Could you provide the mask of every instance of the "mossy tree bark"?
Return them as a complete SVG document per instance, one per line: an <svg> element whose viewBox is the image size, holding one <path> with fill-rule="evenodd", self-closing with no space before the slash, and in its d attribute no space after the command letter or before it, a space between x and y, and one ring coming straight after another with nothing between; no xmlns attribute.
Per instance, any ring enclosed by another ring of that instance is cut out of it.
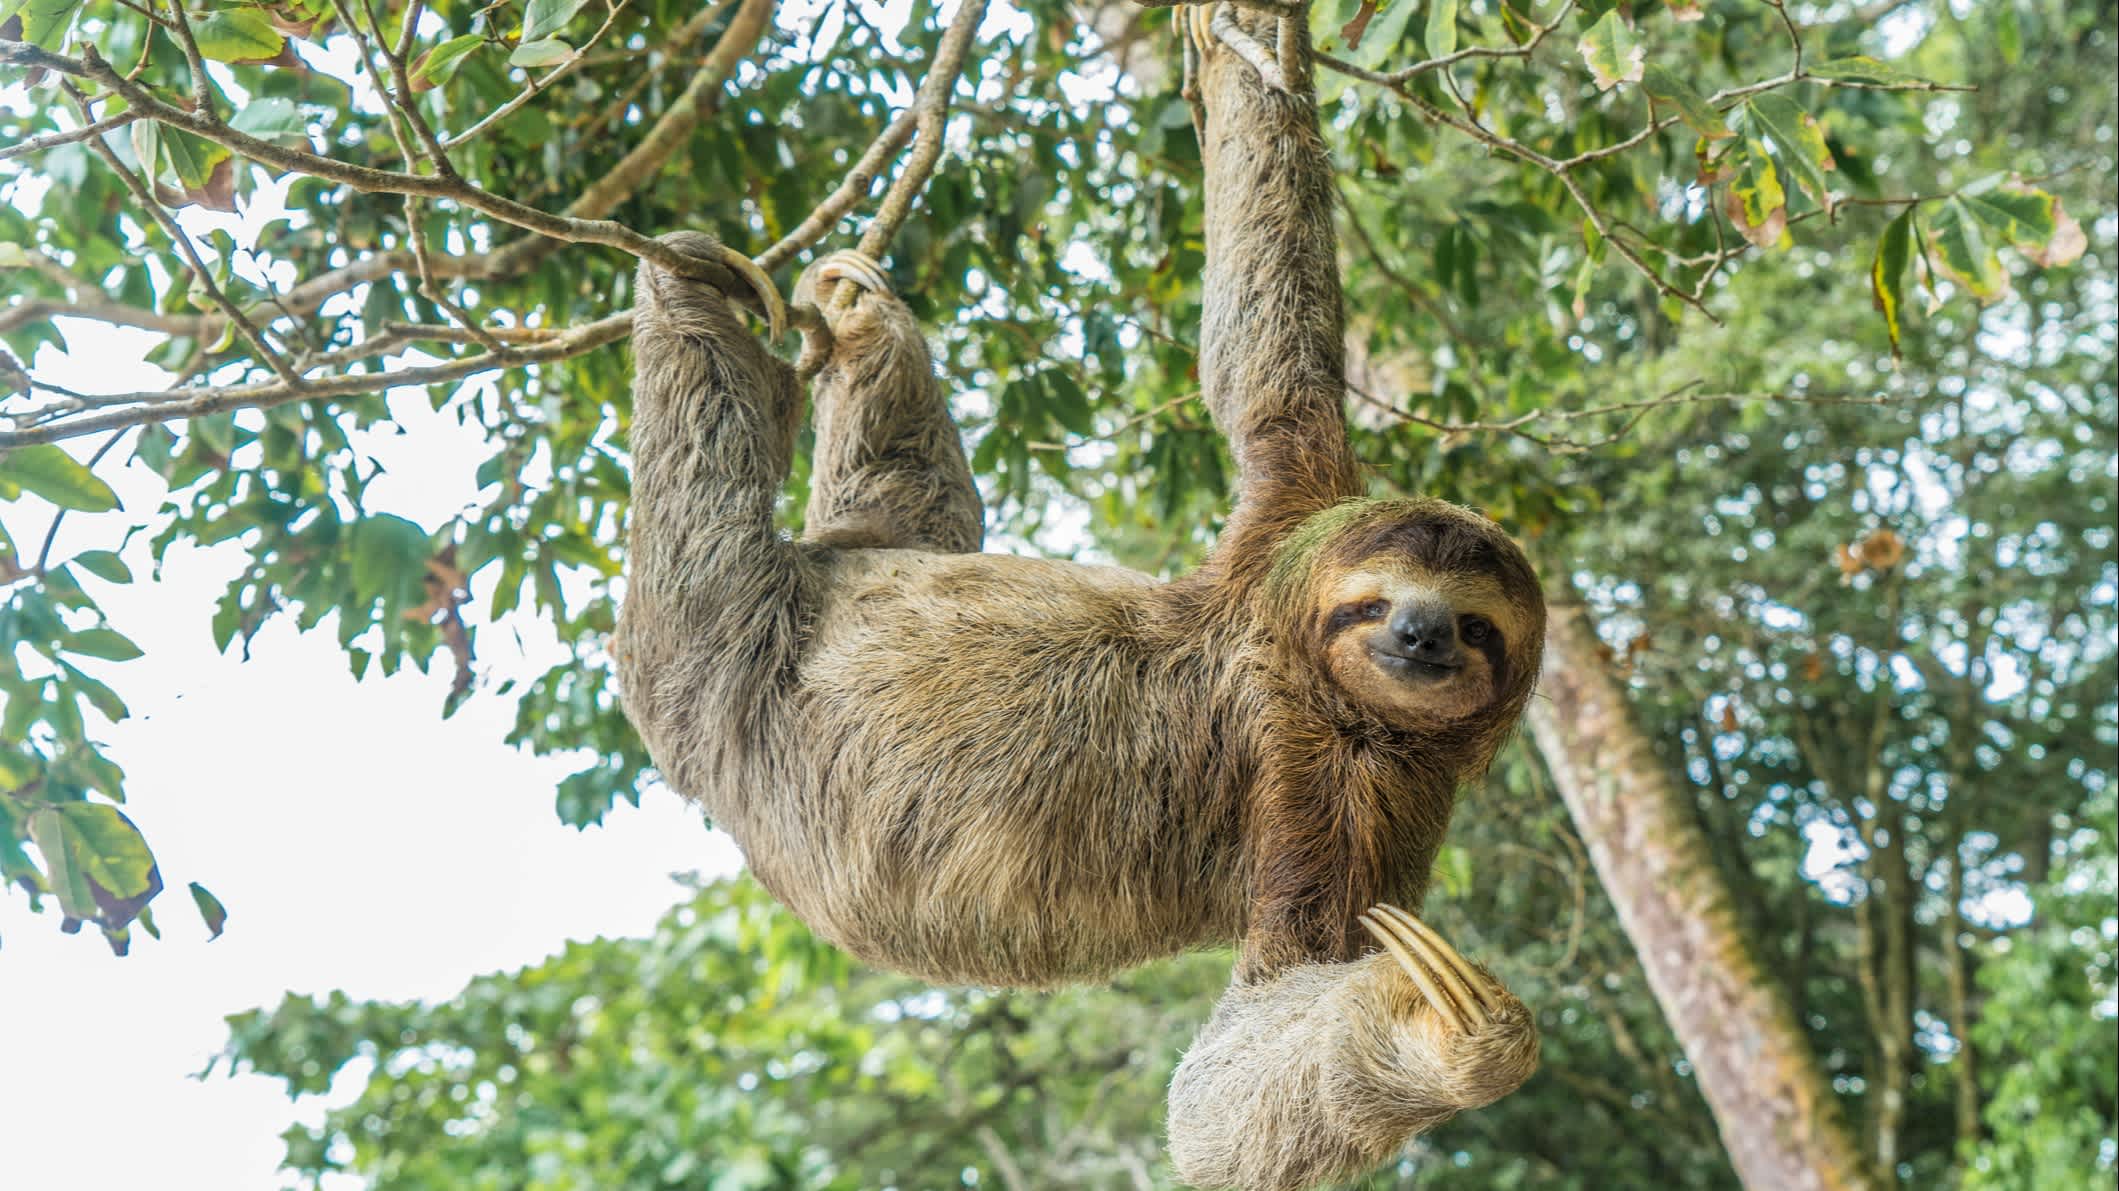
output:
<svg viewBox="0 0 2119 1191"><path fill-rule="evenodd" d="M1883 1185L1870 1168L1807 1044L1780 984L1759 967L1684 788L1675 783L1633 721L1623 693L1608 673L1580 607L1552 608L1540 697L1528 712L1534 736L1646 971L1651 988L1692 1063L1737 1173L1752 1191L1851 1191Z"/></svg>

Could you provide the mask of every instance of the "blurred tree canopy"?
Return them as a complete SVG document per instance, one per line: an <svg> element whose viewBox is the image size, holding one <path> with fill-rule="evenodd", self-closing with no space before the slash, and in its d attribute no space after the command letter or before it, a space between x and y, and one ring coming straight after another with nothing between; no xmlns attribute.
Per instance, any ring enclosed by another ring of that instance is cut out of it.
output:
<svg viewBox="0 0 2119 1191"><path fill-rule="evenodd" d="M2084 1L1318 0L1325 125L1340 171L1354 435L1379 489L1436 493L1485 508L1533 545L1557 591L1586 603L1661 760L1689 794L1720 869L1878 1166L1912 1185L2108 1186L2118 1157L2114 1084L2115 485L2114 6ZM1010 544L1170 572L1199 557L1227 503L1225 457L1195 392L1199 162L1165 11L1111 5L794 3L0 0L0 869L0 878L122 948L155 922L164 877L123 811L124 775L103 754L137 650L95 598L177 543L237 542L249 562L205 620L226 649L278 616L336 636L354 673L437 667L452 675L442 713L473 697L516 701L516 745L581 759L555 796L561 818L585 826L653 784L645 754L616 709L605 648L623 562L630 271L650 235L692 225L754 250L785 286L807 253L873 229L885 177L924 191L891 240L891 277L931 327L996 525ZM933 991L847 967L743 884L711 883L648 940L597 941L433 1007L304 998L235 1021L229 1060L317 1093L354 1060L366 1082L318 1128L289 1136L289 1166L405 1186L1156 1185L1163 1079L1227 974L1215 955L1151 967L1114 989L1042 996ZM1518 746L1464 802L1431 913L1539 1011L1547 1062L1523 1092L1434 1132L1377 1185L1439 1177L1485 1186L1732 1186L1715 1128L1537 756ZM367 498L378 463L360 434L421 400L480 433L479 503L430 525ZM93 349L95 322L157 332L166 390L81 393L45 381L46 352ZM479 636L522 616L554 623L573 656L521 686L480 683ZM98 468L160 476L161 504L121 510ZM223 925L208 873L183 875L210 929ZM966 59L932 82L954 21ZM929 179L908 160L923 142L945 148Z"/></svg>

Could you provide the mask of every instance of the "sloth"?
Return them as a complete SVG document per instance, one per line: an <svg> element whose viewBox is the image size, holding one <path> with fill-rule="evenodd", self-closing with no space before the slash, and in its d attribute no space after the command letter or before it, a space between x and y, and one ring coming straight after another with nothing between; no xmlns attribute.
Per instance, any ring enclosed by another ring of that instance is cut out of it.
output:
<svg viewBox="0 0 2119 1191"><path fill-rule="evenodd" d="M1520 714L1539 669L1545 606L1525 555L1493 521L1439 499L1366 500L1343 420L1343 329L1329 169L1307 76L1267 79L1229 40L1295 38L1281 62L1308 62L1301 24L1226 11L1194 26L1205 102L1207 264L1201 369L1204 398L1238 465L1240 492L1217 544L1198 571L1167 582L1118 568L982 553L982 506L920 329L874 260L842 251L811 264L796 291L821 308L833 343L813 386L816 444L801 537L775 528L801 415L798 375L746 330L728 293L643 262L635 291L634 485L627 589L614 647L625 707L665 779L738 840L757 879L822 936L868 962L939 982L1036 987L1096 979L1186 949L1235 943L1234 981L1172 1080L1168 1129L1178 1175L1196 1185L1280 1190L1350 1176L1392 1157L1414 1133L1512 1091L1536 1066L1537 1034L1525 1006L1400 905L1418 908L1461 781L1484 770ZM744 256L697 232L664 242L741 274L772 305L771 283Z"/></svg>

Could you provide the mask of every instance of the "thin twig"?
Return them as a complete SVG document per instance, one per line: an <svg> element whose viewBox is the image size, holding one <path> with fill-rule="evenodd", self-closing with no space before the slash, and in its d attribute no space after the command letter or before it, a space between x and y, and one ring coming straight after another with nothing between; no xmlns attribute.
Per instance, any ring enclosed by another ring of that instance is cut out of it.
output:
<svg viewBox="0 0 2119 1191"><path fill-rule="evenodd" d="M868 195L887 162L913 137L917 126L917 108L908 108L886 125L849 171L838 187L812 210L800 224L755 259L761 268L772 271L822 240L839 221Z"/></svg>
<svg viewBox="0 0 2119 1191"><path fill-rule="evenodd" d="M90 139L130 124L142 118L141 112L125 111L72 130L41 135L0 148L0 161Z"/></svg>
<svg viewBox="0 0 2119 1191"><path fill-rule="evenodd" d="M210 299L231 320L259 358L290 385L300 387L300 379L278 352L269 346L258 329L229 298L215 280L189 237L154 196L148 184L118 158L114 150L103 139L94 139L88 144L119 177L141 207L147 210L184 256L194 282L208 293ZM89 120L87 99L74 84L66 82L61 86L85 121Z"/></svg>
<svg viewBox="0 0 2119 1191"><path fill-rule="evenodd" d="M935 58L915 97L914 110L918 135L906 164L885 195L876 216L860 241L860 250L872 258L882 259L934 170L943 148L943 135L950 103L970 46L987 8L987 0L964 0L938 45Z"/></svg>
<svg viewBox="0 0 2119 1191"><path fill-rule="evenodd" d="M474 139L521 108L537 95L584 64L590 50L600 42L614 23L616 18L627 6L630 0L618 0L607 4L607 14L602 24L586 42L567 59L541 76L531 75L520 93L458 134L443 139L440 143L444 150L457 147ZM736 0L718 0L685 24L689 27L702 16L709 18L733 4Z"/></svg>
<svg viewBox="0 0 2119 1191"><path fill-rule="evenodd" d="M625 310L539 343L471 356L437 365L371 373L346 373L312 378L296 386L283 382L207 387L188 390L108 395L98 400L107 404L128 406L60 423L0 432L0 450L73 438L105 430L202 416L244 408L268 408L296 401L371 393L401 386L421 386L462 379L493 370L571 358L624 337L630 328L633 312ZM312 362L319 369L344 362L345 353L335 353ZM369 353L388 349L370 343L354 349Z"/></svg>

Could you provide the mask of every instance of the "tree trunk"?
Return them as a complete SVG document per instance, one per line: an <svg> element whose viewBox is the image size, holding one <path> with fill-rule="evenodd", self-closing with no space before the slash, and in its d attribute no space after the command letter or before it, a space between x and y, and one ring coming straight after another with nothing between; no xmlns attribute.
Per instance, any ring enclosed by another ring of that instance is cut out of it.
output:
<svg viewBox="0 0 2119 1191"><path fill-rule="evenodd" d="M1552 608L1541 694L1529 707L1532 731L1640 959L1656 996L1694 1068L1735 1169L1752 1191L1853 1191L1878 1187L1786 1001L1782 987L1758 967L1737 918L1735 906L1687 801L1692 795L1673 781L1633 722L1622 692L1603 669L1594 635L1578 607Z"/></svg>

